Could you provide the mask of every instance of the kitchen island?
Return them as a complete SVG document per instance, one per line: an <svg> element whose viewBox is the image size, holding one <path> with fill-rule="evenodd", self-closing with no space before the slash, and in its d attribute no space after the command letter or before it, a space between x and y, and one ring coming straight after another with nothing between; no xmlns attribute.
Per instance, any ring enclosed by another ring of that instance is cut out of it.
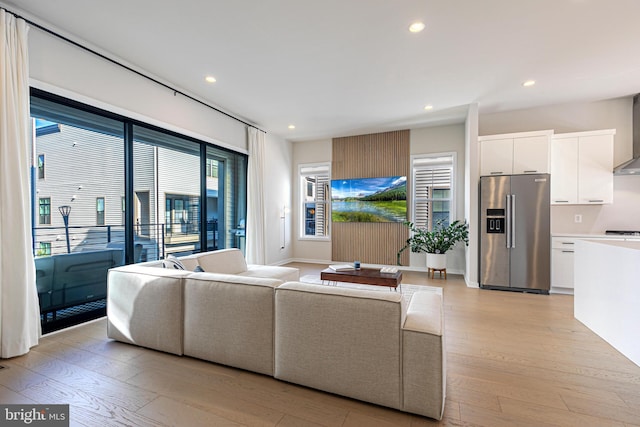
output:
<svg viewBox="0 0 640 427"><path fill-rule="evenodd" d="M574 317L601 337L637 365L640 365L640 241L615 241L581 240L575 244L575 262Z"/></svg>

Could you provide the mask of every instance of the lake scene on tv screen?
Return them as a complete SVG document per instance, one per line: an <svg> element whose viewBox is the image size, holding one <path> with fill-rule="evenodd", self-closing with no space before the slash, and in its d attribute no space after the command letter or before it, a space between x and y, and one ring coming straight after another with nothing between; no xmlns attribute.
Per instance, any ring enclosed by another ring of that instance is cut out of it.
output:
<svg viewBox="0 0 640 427"><path fill-rule="evenodd" d="M332 222L406 222L407 214L406 191L406 176L393 176L387 177L331 180Z"/></svg>

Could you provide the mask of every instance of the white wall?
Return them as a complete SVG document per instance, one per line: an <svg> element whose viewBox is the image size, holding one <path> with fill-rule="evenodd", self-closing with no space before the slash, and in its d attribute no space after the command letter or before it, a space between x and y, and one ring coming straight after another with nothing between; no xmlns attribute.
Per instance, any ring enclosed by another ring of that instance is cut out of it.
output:
<svg viewBox="0 0 640 427"><path fill-rule="evenodd" d="M548 129L554 129L555 133L562 133L603 129L617 129L614 141L614 167L632 158L632 96L595 102L567 104L484 115L480 115L480 135L487 135L514 132ZM614 202L610 205L595 205L551 206L552 229L552 233L602 233L608 229L623 229L640 230L640 176L614 176ZM574 223L575 214L582 214L582 223Z"/></svg>
<svg viewBox="0 0 640 427"><path fill-rule="evenodd" d="M455 167L455 179L456 185L454 189L455 201L455 219L464 219L465 208L464 191L465 151L465 127L463 123L453 125L410 129L410 155L430 154L455 152L457 160ZM449 252L447 258L447 269L448 273L463 274L465 269L465 254L464 246L459 246ZM410 266L426 269L426 254L410 253Z"/></svg>
<svg viewBox="0 0 640 427"><path fill-rule="evenodd" d="M293 144L293 163L292 165L294 177L292 181L292 198L293 202L291 212L293 228L292 232L293 244L293 256L296 260L301 261L319 262L328 263L332 261L331 254L332 252L330 240L313 240L300 238L301 191L298 176L298 167L300 164L311 163L331 162L332 156L332 143L331 139L306 142L298 142Z"/></svg>
<svg viewBox="0 0 640 427"><path fill-rule="evenodd" d="M293 252L292 229L292 185L295 175L291 168L293 152L291 143L273 135L266 134L265 161L265 173L267 178L264 184L266 217L265 222L266 226L265 259L266 264L281 264L291 260Z"/></svg>
<svg viewBox="0 0 640 427"><path fill-rule="evenodd" d="M180 95L175 95L172 91L46 33L32 26L29 31L29 59L31 86L104 109L219 145L246 153L247 147L245 125Z"/></svg>
<svg viewBox="0 0 640 427"><path fill-rule="evenodd" d="M464 197L465 129L464 124L453 125L414 129L410 130L410 155L457 152L456 178L458 183L456 190L456 216L464 219ZM332 260L331 253L331 242L299 239L300 213L300 190L297 176L294 178L293 193L294 207L292 211L294 230L294 259L303 261L328 262ZM332 158L332 143L330 139L314 141L293 143L293 166L294 174L297 174L298 165L308 163L331 162ZM463 273L465 268L463 248L457 248L451 255L448 266L453 273ZM413 267L426 269L424 254L411 254L410 266Z"/></svg>
<svg viewBox="0 0 640 427"><path fill-rule="evenodd" d="M479 166L478 125L479 120L477 104L470 104L465 123L465 218L469 224L469 245L466 249L466 258L465 281L468 286L478 286L478 269L479 231L480 229L478 216L479 202L478 192Z"/></svg>
<svg viewBox="0 0 640 427"><path fill-rule="evenodd" d="M30 84L34 87L116 113L243 153L247 153L247 134L245 125L218 112L180 95L175 95L172 91L46 33L36 28L30 28L29 35ZM292 257L291 218L290 211L285 218L284 231L281 224L281 213L285 207L291 208L292 158L292 148L290 143L273 135L267 135L266 165L269 182L265 184L267 221L266 261L271 264L281 263ZM281 248L281 233L285 233L285 248ZM143 71L147 76L152 73Z"/></svg>

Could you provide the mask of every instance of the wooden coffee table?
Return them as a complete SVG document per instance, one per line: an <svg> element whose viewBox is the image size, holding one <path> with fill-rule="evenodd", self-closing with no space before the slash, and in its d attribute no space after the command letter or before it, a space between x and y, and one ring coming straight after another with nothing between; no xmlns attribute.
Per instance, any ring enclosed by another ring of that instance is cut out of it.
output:
<svg viewBox="0 0 640 427"><path fill-rule="evenodd" d="M356 270L352 270L336 271L330 268L328 268L321 271L321 279L322 281L355 283L378 286L384 286L396 289L401 284L402 276L402 272L400 271L393 273L383 273L378 269L363 268Z"/></svg>

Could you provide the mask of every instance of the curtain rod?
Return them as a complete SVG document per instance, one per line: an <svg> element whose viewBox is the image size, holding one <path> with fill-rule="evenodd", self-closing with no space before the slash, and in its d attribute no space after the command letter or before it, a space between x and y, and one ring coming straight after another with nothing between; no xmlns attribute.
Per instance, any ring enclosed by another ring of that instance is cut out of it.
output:
<svg viewBox="0 0 640 427"><path fill-rule="evenodd" d="M3 10L17 18L22 19L30 25L35 27L66 42L86 51L137 75L153 82L173 92L174 96L178 94L239 122L245 125L256 129L266 134L267 132L258 127L213 106L166 84L137 70L119 62L103 54L81 44L24 17L3 7L2 8Z"/></svg>

